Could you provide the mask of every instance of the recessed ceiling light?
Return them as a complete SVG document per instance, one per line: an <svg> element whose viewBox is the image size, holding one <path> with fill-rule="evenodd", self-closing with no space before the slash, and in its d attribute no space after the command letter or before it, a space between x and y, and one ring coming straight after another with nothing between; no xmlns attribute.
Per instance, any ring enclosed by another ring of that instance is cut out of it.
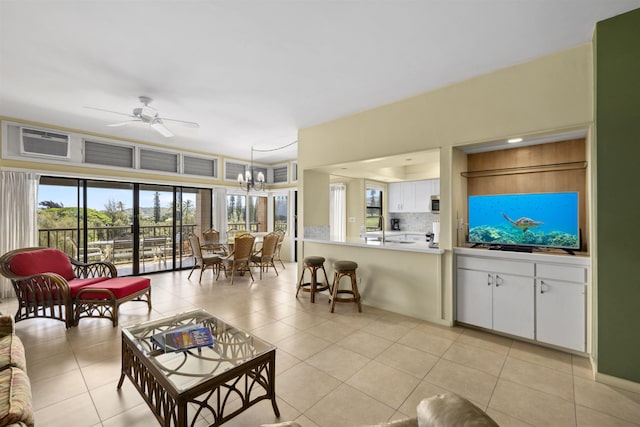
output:
<svg viewBox="0 0 640 427"><path fill-rule="evenodd" d="M523 141L523 139L521 138L513 138L506 141L509 143L518 143Z"/></svg>

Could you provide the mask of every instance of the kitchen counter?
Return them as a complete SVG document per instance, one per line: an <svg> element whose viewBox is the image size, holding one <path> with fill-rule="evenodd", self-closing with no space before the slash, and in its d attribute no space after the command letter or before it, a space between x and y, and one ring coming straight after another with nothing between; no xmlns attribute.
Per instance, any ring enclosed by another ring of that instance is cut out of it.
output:
<svg viewBox="0 0 640 427"><path fill-rule="evenodd" d="M386 241L384 242L378 240L378 234L381 238L381 233L368 233L366 238L348 238L344 241L339 241L301 238L297 240L303 242L356 247L362 247L374 249L381 249L398 251L419 252L434 254L443 254L445 251L436 247L431 247L426 238L421 241L405 240L401 237L406 232L394 232L400 234L395 234L385 233Z"/></svg>
<svg viewBox="0 0 640 427"><path fill-rule="evenodd" d="M443 306L450 306L449 290L443 290L442 267L446 254L443 249L431 248L426 240L401 243L387 240L400 236L386 234L387 239L385 243L373 238L350 238L345 241L335 241L307 238L298 239L299 257L300 261L307 256L321 256L325 258L325 268L330 279L333 275L333 263L338 260L349 260L358 263L357 273L358 285L363 305L374 307L446 325L451 323L449 310L443 310ZM341 305L337 312L350 311L352 307Z"/></svg>

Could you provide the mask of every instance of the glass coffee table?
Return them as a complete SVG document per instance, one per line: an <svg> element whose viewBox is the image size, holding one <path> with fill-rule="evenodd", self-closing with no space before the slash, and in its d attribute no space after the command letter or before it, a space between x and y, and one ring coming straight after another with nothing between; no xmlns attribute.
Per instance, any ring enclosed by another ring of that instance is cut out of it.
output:
<svg viewBox="0 0 640 427"><path fill-rule="evenodd" d="M209 426L217 426L227 421L261 400L270 399L276 416L280 416L275 393L275 347L242 330L237 329L203 310L198 309L128 327L122 329L122 368L118 389L122 386L125 376L129 378L147 403L162 426L179 426L177 427L200 425L205 421ZM164 351L152 337L161 335L166 331L190 324L201 325L209 328L215 341L213 345L178 351Z"/></svg>

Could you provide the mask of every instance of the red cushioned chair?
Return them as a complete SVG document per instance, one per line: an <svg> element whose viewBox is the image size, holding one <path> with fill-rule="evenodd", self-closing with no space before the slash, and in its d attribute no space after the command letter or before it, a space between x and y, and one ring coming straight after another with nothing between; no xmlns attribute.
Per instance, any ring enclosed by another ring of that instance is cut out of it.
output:
<svg viewBox="0 0 640 427"><path fill-rule="evenodd" d="M74 325L80 316L74 309L75 299L83 288L93 289L93 295L84 293L83 300L92 295L96 299L111 299L110 306L117 308L117 304L132 299L130 294L116 303L112 302L116 293L120 294L129 292L140 293L139 286L149 285L148 279L140 278L120 278L121 280L108 284L110 280L117 277L117 271L114 265L107 262L81 263L71 258L60 250L41 247L19 248L0 256L0 274L10 279L14 288L19 305L15 317L16 322L31 318L45 317L63 321L68 328ZM83 310L85 317L106 317L103 312L94 312ZM117 325L117 313L109 313L111 318ZM150 297L150 289L146 293L148 306L151 310ZM139 279L145 279L141 283Z"/></svg>

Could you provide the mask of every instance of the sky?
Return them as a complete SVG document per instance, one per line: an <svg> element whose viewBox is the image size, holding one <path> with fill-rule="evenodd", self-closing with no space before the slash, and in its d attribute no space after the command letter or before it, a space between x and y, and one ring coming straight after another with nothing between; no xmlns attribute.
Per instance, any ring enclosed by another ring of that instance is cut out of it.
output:
<svg viewBox="0 0 640 427"><path fill-rule="evenodd" d="M103 188L92 188L88 188L88 207L99 211L103 211L109 200L120 201L124 202L125 209L133 207L133 199L132 190L112 188L107 189ZM77 206L77 188L75 187L40 185L38 192L38 203L45 201L52 201L57 203L61 203L65 207L73 207ZM154 198L155 192L151 191L140 191L140 207L154 207ZM160 192L160 203L161 207L170 207L172 204L172 192ZM195 205L195 194L184 194L184 197L192 198Z"/></svg>

